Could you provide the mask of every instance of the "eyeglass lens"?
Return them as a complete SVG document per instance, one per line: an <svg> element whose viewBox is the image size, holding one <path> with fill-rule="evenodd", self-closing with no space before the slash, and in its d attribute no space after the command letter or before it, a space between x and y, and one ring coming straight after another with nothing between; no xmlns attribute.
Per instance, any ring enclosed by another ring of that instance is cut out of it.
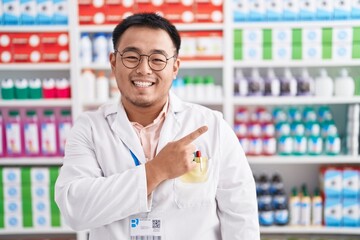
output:
<svg viewBox="0 0 360 240"><path fill-rule="evenodd" d="M158 71L164 69L167 63L167 59L166 56L160 53L155 53L148 55L141 55L138 53L134 51L126 51L122 54L121 58L124 65L126 67L131 69L136 67L140 64L141 60L141 56L145 56L148 58L148 62L149 66L152 70Z"/></svg>

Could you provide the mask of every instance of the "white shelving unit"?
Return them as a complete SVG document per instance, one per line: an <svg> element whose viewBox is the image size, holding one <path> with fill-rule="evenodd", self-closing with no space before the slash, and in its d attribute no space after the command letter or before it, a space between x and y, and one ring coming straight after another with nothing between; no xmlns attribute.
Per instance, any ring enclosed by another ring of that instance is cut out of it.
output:
<svg viewBox="0 0 360 240"><path fill-rule="evenodd" d="M181 71L219 71L223 90L223 98L210 101L203 101L199 103L222 111L225 119L232 127L234 123L234 112L237 106L270 106L299 105L342 105L346 106L360 103L360 96L348 98L336 97L327 98L313 97L234 97L234 68L250 69L255 67L261 69L270 67L277 68L287 67L292 68L300 68L304 67L315 68L323 67L327 68L340 67L348 67L354 69L360 66L360 60L342 61L333 60L313 61L290 61L286 62L269 60L253 61L233 61L233 33L234 29L251 28L259 28L290 27L294 28L315 27L360 26L360 21L351 21L273 22L233 23L232 9L231 1L224 1L224 24L185 24L177 25L178 30L183 31L214 30L223 32L223 61L181 61ZM0 100L0 107L42 107L46 106L63 107L71 107L74 120L85 109L95 108L103 103L96 101L92 102L84 101L80 98L81 86L80 79L81 71L86 68L97 70L110 71L110 65L102 65L92 64L83 66L79 60L79 42L81 33L88 32L94 33L99 32L110 32L114 29L114 25L88 26L80 26L78 19L78 4L72 3L69 8L69 26L61 27L54 26L48 27L39 26L31 27L24 26L18 27L0 26L0 32L51 32L64 31L69 33L70 39L70 64L0 64L0 73L36 74L43 71L67 72L71 80L72 90L72 100L40 100L10 101ZM280 172L289 188L296 184L300 185L305 180L311 188L318 183L318 170L321 165L332 164L360 164L360 155L344 155L339 156L248 156L249 163L255 172L265 171L274 172ZM265 234L307 234L360 235L360 228L293 227L285 226L283 227L271 227L261 228L261 232ZM38 158L0 158L0 166L51 165L62 165L62 158L52 158L40 157ZM0 230L0 236L46 234L76 234L78 240L87 240L87 231L76 233L69 229L45 229L39 230L33 229L23 230Z"/></svg>

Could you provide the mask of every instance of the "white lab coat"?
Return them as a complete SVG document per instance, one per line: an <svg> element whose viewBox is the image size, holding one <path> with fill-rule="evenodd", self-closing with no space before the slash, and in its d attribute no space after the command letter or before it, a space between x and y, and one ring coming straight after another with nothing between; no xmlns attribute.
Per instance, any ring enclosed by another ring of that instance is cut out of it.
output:
<svg viewBox="0 0 360 240"><path fill-rule="evenodd" d="M160 218L164 234L160 240L260 240L255 185L252 173L244 153L233 131L222 117L221 113L210 110L199 105L183 102L170 92L169 110L160 134L160 139L157 150L158 153L168 142L176 140L188 134L203 125L208 125L208 131L193 142L209 160L209 177L205 183L184 183L177 178L162 182L148 198L147 193L145 166L145 156L139 140L121 104L110 104L100 107L97 111L84 113L77 119L67 140L63 165L56 183L55 195L56 201L68 225L76 230L90 229L90 240L121 240L130 239L130 219L135 217L146 218ZM136 167L129 150L133 152L142 164Z"/></svg>

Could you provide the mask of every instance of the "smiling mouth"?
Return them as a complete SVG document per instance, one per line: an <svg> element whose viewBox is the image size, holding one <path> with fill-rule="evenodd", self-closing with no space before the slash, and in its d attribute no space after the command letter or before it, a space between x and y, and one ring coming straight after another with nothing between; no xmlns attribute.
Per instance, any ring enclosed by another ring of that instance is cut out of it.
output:
<svg viewBox="0 0 360 240"><path fill-rule="evenodd" d="M132 83L137 87L145 88L148 87L152 86L156 83L145 81L147 82L141 81L133 81Z"/></svg>

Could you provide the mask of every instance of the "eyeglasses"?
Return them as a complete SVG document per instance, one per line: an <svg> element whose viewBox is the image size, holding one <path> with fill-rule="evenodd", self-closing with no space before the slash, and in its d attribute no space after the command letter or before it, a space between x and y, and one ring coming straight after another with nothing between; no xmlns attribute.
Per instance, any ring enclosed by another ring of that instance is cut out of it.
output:
<svg viewBox="0 0 360 240"><path fill-rule="evenodd" d="M121 60L124 66L130 69L134 69L135 68L140 64L142 56L146 56L148 60L148 64L150 68L154 71L159 71L163 70L166 66L169 59L176 57L176 53L171 57L167 58L164 54L160 53L153 53L149 55L143 54L139 54L138 52L131 50L125 51L121 53L117 50L115 50L114 54L119 53L121 57Z"/></svg>

